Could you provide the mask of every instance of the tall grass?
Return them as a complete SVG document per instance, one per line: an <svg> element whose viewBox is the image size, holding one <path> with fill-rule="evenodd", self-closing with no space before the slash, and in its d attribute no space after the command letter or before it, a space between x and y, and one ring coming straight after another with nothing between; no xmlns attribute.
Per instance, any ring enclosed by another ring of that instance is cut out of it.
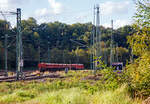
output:
<svg viewBox="0 0 150 104"><path fill-rule="evenodd" d="M87 94L83 91L85 90L81 90L78 88L72 88L70 89L63 89L58 91L48 92L45 93L40 95L40 96L32 100L30 100L26 102L22 103L25 104L30 104L28 103L37 104L89 104L89 95L85 95Z"/></svg>
<svg viewBox="0 0 150 104"><path fill-rule="evenodd" d="M36 97L36 93L33 91L32 91L18 90L14 92L15 93L7 94L5 95L0 97L0 104L2 103L6 104L4 103L8 104L11 103L9 104L16 102L23 102L27 100L34 99L32 98Z"/></svg>
<svg viewBox="0 0 150 104"><path fill-rule="evenodd" d="M113 91L114 90L110 91L97 92L93 94L89 93L87 90L78 88L62 89L61 89L57 91L52 91L40 93L39 94L34 91L19 90L14 92L15 93L5 95L0 98L0 104L10 104L14 103L21 104L141 104L141 101L137 99L138 100L134 100L129 96L126 85L124 85L119 88Z"/></svg>
<svg viewBox="0 0 150 104"><path fill-rule="evenodd" d="M132 99L128 93L127 87L126 85L122 85L121 87L113 91L109 91L99 92L95 93L92 97L92 101L91 99L92 103L90 104L141 104L141 101L137 99L135 100Z"/></svg>
<svg viewBox="0 0 150 104"><path fill-rule="evenodd" d="M128 92L128 86L126 85L117 85L116 80L113 79L116 77L111 77L103 76L107 78L104 78L97 81L89 79L88 79L87 75L93 78L90 73L81 72L77 73L75 72L71 72L68 76L67 74L65 79L51 79L43 81L36 81L24 82L4 83L0 83L0 104L141 104L141 101L137 99L138 100L133 100ZM108 80L108 78L110 79L112 80Z"/></svg>

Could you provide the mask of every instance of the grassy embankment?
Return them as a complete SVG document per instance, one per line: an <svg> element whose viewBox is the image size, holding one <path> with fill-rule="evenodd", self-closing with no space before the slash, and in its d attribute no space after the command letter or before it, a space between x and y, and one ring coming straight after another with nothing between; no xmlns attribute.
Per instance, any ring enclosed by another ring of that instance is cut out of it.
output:
<svg viewBox="0 0 150 104"><path fill-rule="evenodd" d="M0 104L51 104L141 104L141 100L136 99L132 99L128 91L128 88L126 84L122 84L121 86L112 87L115 86L111 84L111 88L106 88L106 86L102 83L100 79L101 75L93 76L91 72L90 71L86 72L81 72L76 71L78 72L69 72L67 76L63 73L61 74L65 76L65 78L63 79L50 79L37 81L25 82L5 83L0 83Z"/></svg>

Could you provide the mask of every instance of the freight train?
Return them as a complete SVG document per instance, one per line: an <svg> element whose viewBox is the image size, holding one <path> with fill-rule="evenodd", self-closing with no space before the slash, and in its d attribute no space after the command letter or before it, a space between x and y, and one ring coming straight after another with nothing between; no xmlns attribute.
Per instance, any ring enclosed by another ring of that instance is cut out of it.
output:
<svg viewBox="0 0 150 104"><path fill-rule="evenodd" d="M76 70L80 70L84 69L84 65L82 64L64 64L50 63L39 63L38 66L40 72L49 71L59 71L63 70L67 68L68 69Z"/></svg>

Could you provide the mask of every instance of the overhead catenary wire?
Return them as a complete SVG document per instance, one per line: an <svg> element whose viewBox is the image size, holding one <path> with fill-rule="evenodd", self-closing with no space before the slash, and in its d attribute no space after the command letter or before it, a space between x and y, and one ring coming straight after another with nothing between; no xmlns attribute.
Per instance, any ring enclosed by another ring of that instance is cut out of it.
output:
<svg viewBox="0 0 150 104"><path fill-rule="evenodd" d="M17 12L4 12L0 11L0 12L7 23L7 20L5 16L6 15L16 15L17 19L16 17L17 23L17 27L16 42L16 69L17 77L16 75L17 81L20 77L21 75L22 77L23 60L23 52L22 41L22 37L21 22L21 9L19 8L17 8ZM11 25L10 26L12 29Z"/></svg>

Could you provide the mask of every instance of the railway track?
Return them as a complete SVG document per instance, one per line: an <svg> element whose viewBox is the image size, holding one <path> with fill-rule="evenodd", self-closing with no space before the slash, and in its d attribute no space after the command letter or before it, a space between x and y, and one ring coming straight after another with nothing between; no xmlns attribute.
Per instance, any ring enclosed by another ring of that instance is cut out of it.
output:
<svg viewBox="0 0 150 104"><path fill-rule="evenodd" d="M3 82L11 82L22 81L26 81L35 80L49 78L64 78L58 74L50 73L52 74L42 75L38 76L37 74L25 75L22 79L21 77L18 81L16 78L16 76L6 77L0 78L0 83Z"/></svg>

